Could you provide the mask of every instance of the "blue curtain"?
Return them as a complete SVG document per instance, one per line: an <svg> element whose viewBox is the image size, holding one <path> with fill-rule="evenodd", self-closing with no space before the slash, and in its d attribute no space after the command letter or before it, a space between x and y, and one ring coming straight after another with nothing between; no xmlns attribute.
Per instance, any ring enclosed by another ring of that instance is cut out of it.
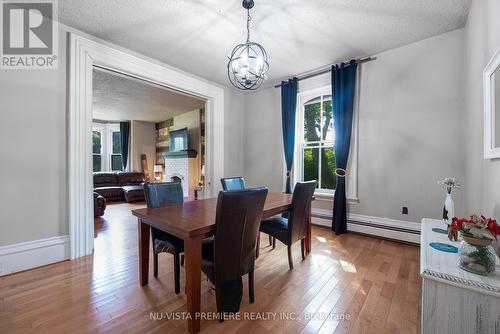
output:
<svg viewBox="0 0 500 334"><path fill-rule="evenodd" d="M350 146L353 115L354 100L356 83L356 73L357 65L355 61L351 60L348 64L334 65L331 70L332 93L333 107L333 119L335 134L334 150L337 170L336 171L337 178L332 219L332 228L337 235L347 232L347 214L345 178Z"/></svg>
<svg viewBox="0 0 500 334"><path fill-rule="evenodd" d="M130 122L120 122L120 128L121 148L122 162L123 170L126 170L127 165L129 148L130 126Z"/></svg>
<svg viewBox="0 0 500 334"><path fill-rule="evenodd" d="M291 193L290 177L293 161L294 152L295 136L296 103L297 99L297 78L294 78L287 81L282 81L281 86L281 97L282 119L282 129L284 148L284 152L287 171L286 189L286 193Z"/></svg>

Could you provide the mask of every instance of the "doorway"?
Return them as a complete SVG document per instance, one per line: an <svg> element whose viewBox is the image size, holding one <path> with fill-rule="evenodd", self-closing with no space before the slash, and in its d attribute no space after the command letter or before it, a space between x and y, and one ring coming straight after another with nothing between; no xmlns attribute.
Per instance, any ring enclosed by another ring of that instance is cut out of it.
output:
<svg viewBox="0 0 500 334"><path fill-rule="evenodd" d="M69 36L70 61L69 70L69 124L68 153L69 222L71 259L91 254L94 247L93 203L92 192L93 188L92 129L92 90L93 69L97 67L139 79L201 98L206 100L205 108L206 150L205 176L206 196L211 197L220 190L220 185L213 181L222 178L224 162L224 93L223 89L204 80L191 76L148 58L114 46L104 41L87 39L72 33Z"/></svg>
<svg viewBox="0 0 500 334"><path fill-rule="evenodd" d="M204 183L203 174L205 162L205 110L206 100L133 77L94 66L92 86L92 156L95 251L101 254L121 253L122 240L117 239L127 238L132 227L132 235L136 232L136 224L130 210L146 206L143 184L155 182L181 182L186 201L204 197Z"/></svg>

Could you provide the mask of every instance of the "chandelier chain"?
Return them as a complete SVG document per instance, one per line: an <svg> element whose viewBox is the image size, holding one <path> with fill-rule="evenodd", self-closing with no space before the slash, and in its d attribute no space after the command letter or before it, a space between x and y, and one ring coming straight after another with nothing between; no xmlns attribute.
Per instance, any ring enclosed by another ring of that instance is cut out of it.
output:
<svg viewBox="0 0 500 334"><path fill-rule="evenodd" d="M250 13L250 9L247 9L247 43L250 42L250 24L251 18Z"/></svg>
<svg viewBox="0 0 500 334"><path fill-rule="evenodd" d="M250 10L254 4L254 0L243 0L242 4L245 9L247 9L247 20L246 24L247 32L247 36L246 43L238 44L232 50L227 67L229 82L235 87L242 90L254 90L259 88L263 81L267 79L266 73L269 71L269 65L266 51L259 43L251 42L250 39L250 25L252 18L250 14Z"/></svg>

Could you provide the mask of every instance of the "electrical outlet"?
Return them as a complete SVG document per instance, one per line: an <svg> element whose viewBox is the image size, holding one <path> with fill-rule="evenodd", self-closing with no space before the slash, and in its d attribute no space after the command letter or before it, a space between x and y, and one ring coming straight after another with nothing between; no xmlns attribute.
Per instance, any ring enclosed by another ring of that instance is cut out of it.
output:
<svg viewBox="0 0 500 334"><path fill-rule="evenodd" d="M404 215L408 215L408 207L403 206L402 209L402 214Z"/></svg>

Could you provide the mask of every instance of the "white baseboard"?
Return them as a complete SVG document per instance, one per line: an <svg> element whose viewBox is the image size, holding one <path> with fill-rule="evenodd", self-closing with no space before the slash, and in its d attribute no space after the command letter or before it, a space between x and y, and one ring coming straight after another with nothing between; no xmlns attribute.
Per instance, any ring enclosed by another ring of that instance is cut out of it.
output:
<svg viewBox="0 0 500 334"><path fill-rule="evenodd" d="M60 236L26 242L10 245L0 247L0 276L41 266L69 259L69 236Z"/></svg>
<svg viewBox="0 0 500 334"><path fill-rule="evenodd" d="M420 242L420 223L414 222L404 221L387 218L378 217L356 214L348 214L347 230L350 231L373 235L386 238L419 244ZM312 212L315 216L331 220L332 216L332 212L328 210L312 208ZM330 221L322 223L324 222L318 221L319 225L331 227Z"/></svg>

